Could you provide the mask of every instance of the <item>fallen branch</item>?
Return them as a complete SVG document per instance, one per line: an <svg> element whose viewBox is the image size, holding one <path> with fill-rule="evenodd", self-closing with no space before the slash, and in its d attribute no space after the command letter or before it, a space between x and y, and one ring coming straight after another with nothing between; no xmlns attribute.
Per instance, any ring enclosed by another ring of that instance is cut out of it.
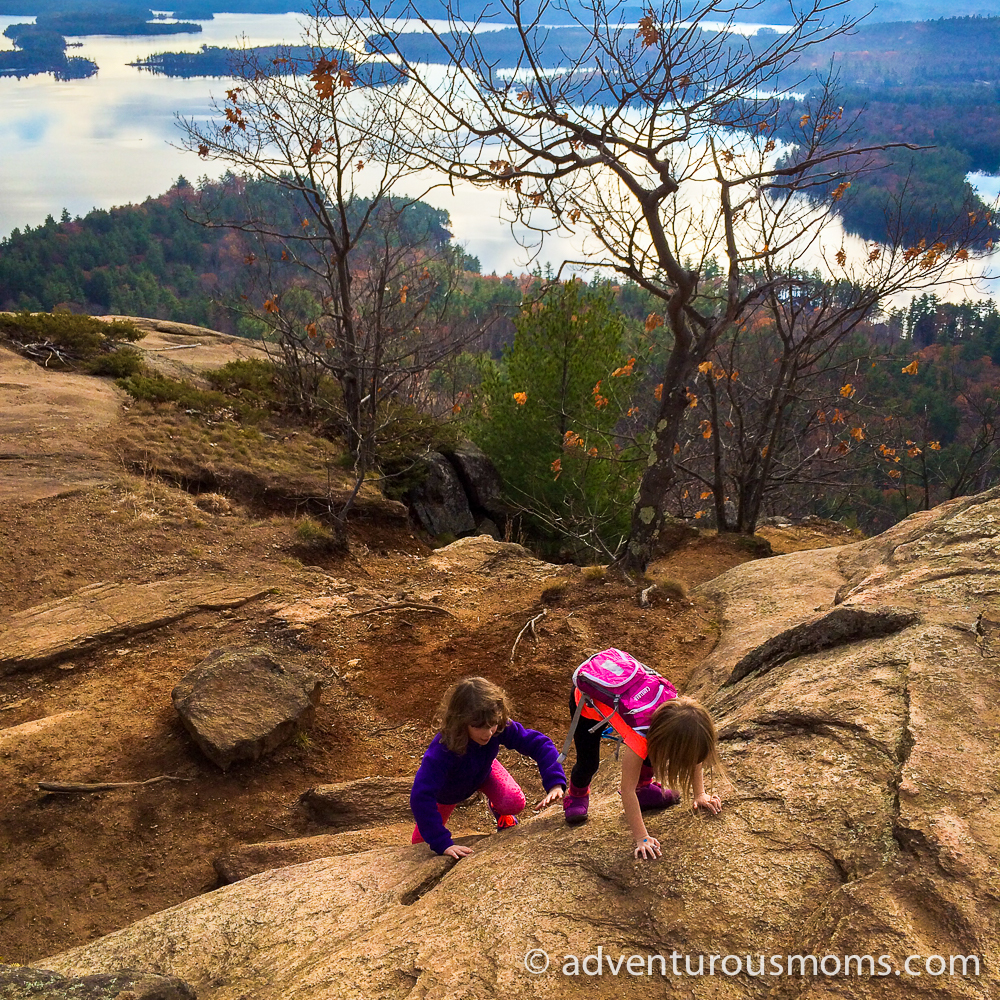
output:
<svg viewBox="0 0 1000 1000"><path fill-rule="evenodd" d="M186 344L169 346L161 348L142 348L147 353L161 352L182 349L190 349L204 346L198 342L193 344Z"/></svg>
<svg viewBox="0 0 1000 1000"><path fill-rule="evenodd" d="M407 721L398 725L389 727L382 727L371 730L371 735L376 735L390 732L394 732L407 727L411 726L411 722Z"/></svg>
<svg viewBox="0 0 1000 1000"><path fill-rule="evenodd" d="M656 588L656 584L654 583L640 592L638 600L638 603L641 608L646 608L650 606L650 595Z"/></svg>
<svg viewBox="0 0 1000 1000"><path fill-rule="evenodd" d="M55 344L46 341L21 345L21 352L37 361L43 361L45 368L54 357L64 364L70 365L72 360L78 360L68 352L60 350Z"/></svg>
<svg viewBox="0 0 1000 1000"><path fill-rule="evenodd" d="M537 645L538 638L535 626L541 619L547 615L547 610L543 610L540 614L529 620L519 633L513 645L509 662L513 665L517 648L521 640L529 630Z"/></svg>
<svg viewBox="0 0 1000 1000"><path fill-rule="evenodd" d="M148 785L164 781L188 782L195 779L168 775L162 775L142 781L112 782L98 783L72 783L41 781L37 783L37 790L61 794L80 793L90 793L118 789L122 788Z"/></svg>
<svg viewBox="0 0 1000 1000"><path fill-rule="evenodd" d="M378 613L391 613L404 610L409 611L421 611L448 616L456 618L454 614L446 609L437 605L414 602L401 602L396 604L379 606L368 610L349 614L347 618L356 618Z"/></svg>

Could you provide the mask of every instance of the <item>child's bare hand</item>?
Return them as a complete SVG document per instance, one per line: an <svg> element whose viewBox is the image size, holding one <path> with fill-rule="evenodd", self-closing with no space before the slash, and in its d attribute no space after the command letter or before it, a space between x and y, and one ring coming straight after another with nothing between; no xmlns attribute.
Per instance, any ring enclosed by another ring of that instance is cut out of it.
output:
<svg viewBox="0 0 1000 1000"><path fill-rule="evenodd" d="M637 841L634 854L635 859L654 859L662 855L660 844L656 838L646 837L641 841Z"/></svg>
<svg viewBox="0 0 1000 1000"><path fill-rule="evenodd" d="M544 798L537 803L532 809L537 812L562 799L564 795L564 789L560 786L556 786L547 793Z"/></svg>
<svg viewBox="0 0 1000 1000"><path fill-rule="evenodd" d="M695 811L699 808L705 808L714 815L721 811L722 805L720 796L716 794L710 796L704 793L694 797L693 807Z"/></svg>
<svg viewBox="0 0 1000 1000"><path fill-rule="evenodd" d="M472 848L465 846L453 844L443 852L445 856L451 857L457 860L470 855L474 852Z"/></svg>

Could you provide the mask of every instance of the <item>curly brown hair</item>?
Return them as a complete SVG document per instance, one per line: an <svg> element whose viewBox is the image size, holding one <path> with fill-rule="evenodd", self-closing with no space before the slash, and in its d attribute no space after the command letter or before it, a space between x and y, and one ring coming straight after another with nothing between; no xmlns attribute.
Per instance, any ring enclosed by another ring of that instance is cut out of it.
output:
<svg viewBox="0 0 1000 1000"><path fill-rule="evenodd" d="M465 677L453 684L446 692L439 707L435 721L439 729L441 740L450 751L460 755L465 753L469 737L468 728L496 725L501 732L512 717L512 707L508 697L501 688L482 677Z"/></svg>
<svg viewBox="0 0 1000 1000"><path fill-rule="evenodd" d="M685 798L692 798L695 769L699 764L714 777L725 780L725 771L717 752L717 735L714 722L709 712L697 701L688 697L679 697L663 703L654 713L647 734L647 748L649 761L658 779L666 786L677 791Z"/></svg>

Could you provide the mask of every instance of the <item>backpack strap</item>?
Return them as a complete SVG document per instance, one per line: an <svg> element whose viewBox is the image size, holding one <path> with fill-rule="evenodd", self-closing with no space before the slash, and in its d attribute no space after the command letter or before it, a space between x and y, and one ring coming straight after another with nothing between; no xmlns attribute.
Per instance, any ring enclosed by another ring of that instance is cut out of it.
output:
<svg viewBox="0 0 1000 1000"><path fill-rule="evenodd" d="M563 749L557 761L561 764L566 760L570 747L581 717L598 720L596 726L591 728L592 732L607 724L611 725L624 743L644 761L647 755L647 741L630 726L617 711L617 706L613 708L582 694L579 689L575 689L574 694L577 702L570 728L565 741Z"/></svg>
<svg viewBox="0 0 1000 1000"><path fill-rule="evenodd" d="M607 721L630 749L639 756L641 760L645 760L648 754L647 740L633 729L618 712L615 708L610 707L592 698L594 707Z"/></svg>
<svg viewBox="0 0 1000 1000"><path fill-rule="evenodd" d="M561 765L566 761L570 746L572 742L581 717L584 713L589 699L582 697L580 692L577 688L574 693L576 697L576 706L569 730L562 750L557 759L557 763Z"/></svg>

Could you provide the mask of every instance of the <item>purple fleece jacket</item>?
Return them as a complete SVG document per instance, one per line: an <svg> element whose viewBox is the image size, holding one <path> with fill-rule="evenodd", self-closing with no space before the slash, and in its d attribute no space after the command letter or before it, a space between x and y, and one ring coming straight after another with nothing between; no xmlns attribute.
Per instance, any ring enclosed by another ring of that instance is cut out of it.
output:
<svg viewBox="0 0 1000 1000"><path fill-rule="evenodd" d="M436 853L441 854L454 843L437 809L437 804L453 804L463 801L473 794L489 777L493 763L502 745L532 758L537 762L545 791L566 783L564 770L557 760L558 750L550 739L540 732L526 728L511 720L503 731L498 731L485 746L470 740L463 755L451 751L441 742L440 734L436 735L424 755L414 781L410 801L411 809L421 836Z"/></svg>

